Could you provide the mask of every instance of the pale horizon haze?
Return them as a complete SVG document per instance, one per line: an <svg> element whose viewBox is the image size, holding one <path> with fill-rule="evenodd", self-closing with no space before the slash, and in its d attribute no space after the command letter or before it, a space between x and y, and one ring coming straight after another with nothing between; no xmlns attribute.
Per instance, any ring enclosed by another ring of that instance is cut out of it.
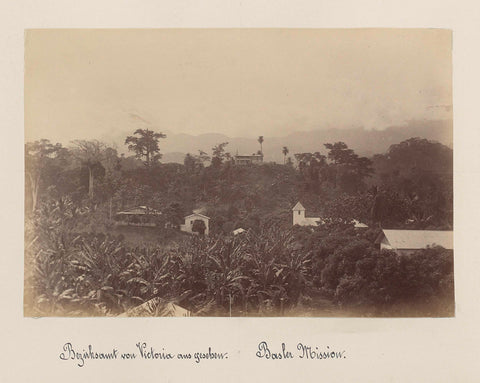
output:
<svg viewBox="0 0 480 383"><path fill-rule="evenodd" d="M220 133L233 137L284 136L296 131L308 131L325 128L363 127L367 129L383 129L389 126L403 124L410 120L452 120L452 31L437 29L118 29L47 29L42 30L27 30L25 36L25 140L29 141L44 138L62 142L78 139L104 139L140 128L148 128L156 131L191 134Z"/></svg>

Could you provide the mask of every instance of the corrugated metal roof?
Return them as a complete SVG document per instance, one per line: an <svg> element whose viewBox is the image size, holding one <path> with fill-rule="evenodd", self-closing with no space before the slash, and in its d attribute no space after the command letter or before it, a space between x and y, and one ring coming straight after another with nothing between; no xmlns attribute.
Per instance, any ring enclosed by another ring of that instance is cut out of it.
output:
<svg viewBox="0 0 480 383"><path fill-rule="evenodd" d="M453 249L453 231L415 230L383 230L384 235L390 244L394 249L420 249L436 245L444 247L446 249Z"/></svg>
<svg viewBox="0 0 480 383"><path fill-rule="evenodd" d="M292 208L292 211L305 210L306 210L300 202L296 202L298 203Z"/></svg>

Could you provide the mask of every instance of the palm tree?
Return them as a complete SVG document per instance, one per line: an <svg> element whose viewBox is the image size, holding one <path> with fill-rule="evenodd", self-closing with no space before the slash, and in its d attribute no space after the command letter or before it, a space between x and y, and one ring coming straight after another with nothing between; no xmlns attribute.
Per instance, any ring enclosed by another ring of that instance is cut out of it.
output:
<svg viewBox="0 0 480 383"><path fill-rule="evenodd" d="M261 149L260 151L263 156L263 148L262 143L263 145L264 140L263 136L259 136L257 141L260 143Z"/></svg>
<svg viewBox="0 0 480 383"><path fill-rule="evenodd" d="M286 162L286 157L289 152L289 150L285 145L282 150L282 152L284 156L284 166Z"/></svg>
<svg viewBox="0 0 480 383"><path fill-rule="evenodd" d="M89 141L85 140L75 140L71 142L76 146L73 152L75 157L80 163L88 169L89 178L88 195L92 199L94 195L94 175L95 171L101 164L101 163L105 158L106 145L98 140L93 140Z"/></svg>

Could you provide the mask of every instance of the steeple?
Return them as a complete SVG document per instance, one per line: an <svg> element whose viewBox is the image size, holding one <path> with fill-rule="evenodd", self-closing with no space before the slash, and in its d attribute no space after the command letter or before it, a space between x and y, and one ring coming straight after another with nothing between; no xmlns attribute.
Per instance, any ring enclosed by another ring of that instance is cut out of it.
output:
<svg viewBox="0 0 480 383"><path fill-rule="evenodd" d="M298 203L293 207L292 211L293 213L293 225L299 224L300 225L303 223L301 222L305 220L305 209L301 203L300 202L296 202Z"/></svg>
<svg viewBox="0 0 480 383"><path fill-rule="evenodd" d="M292 208L292 211L304 211L306 210L300 202L296 202L298 203Z"/></svg>

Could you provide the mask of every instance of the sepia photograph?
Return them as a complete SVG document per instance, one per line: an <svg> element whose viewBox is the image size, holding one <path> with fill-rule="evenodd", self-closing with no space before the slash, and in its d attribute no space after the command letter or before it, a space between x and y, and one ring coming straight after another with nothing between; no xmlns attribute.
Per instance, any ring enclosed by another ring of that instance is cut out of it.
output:
<svg viewBox="0 0 480 383"><path fill-rule="evenodd" d="M24 317L311 317L426 318L455 316L454 264L452 30L424 29L30 29L25 31L24 112L25 136Z"/></svg>

